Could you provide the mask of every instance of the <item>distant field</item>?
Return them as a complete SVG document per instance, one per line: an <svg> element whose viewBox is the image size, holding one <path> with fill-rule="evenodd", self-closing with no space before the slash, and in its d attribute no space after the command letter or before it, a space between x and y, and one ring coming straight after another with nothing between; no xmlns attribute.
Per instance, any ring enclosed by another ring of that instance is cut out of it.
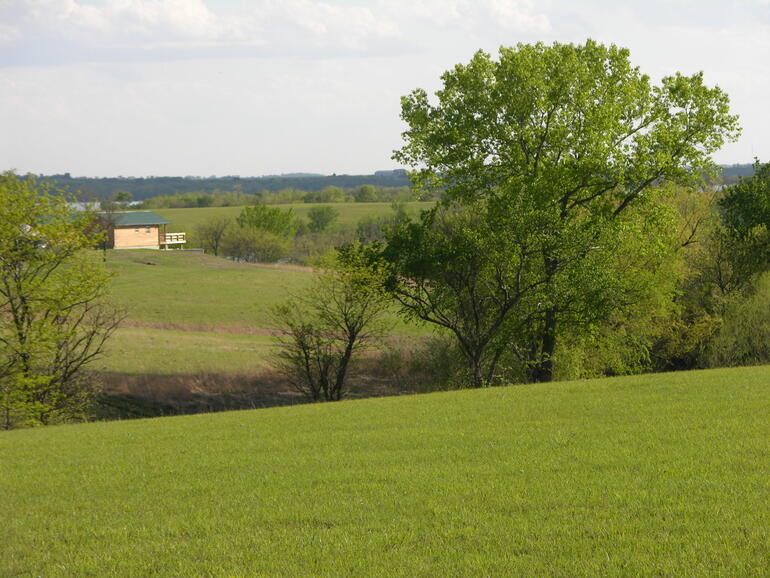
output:
<svg viewBox="0 0 770 578"><path fill-rule="evenodd" d="M307 214L313 207L324 206L331 206L340 212L338 223L344 225L354 225L361 219L368 216L378 216L392 214L391 203L296 203L294 204L278 204L269 206L285 209L292 209L298 217L307 218ZM178 231L193 234L196 226L213 218L226 217L235 219L244 207L206 207L208 208L154 209L154 212L170 221L169 232ZM410 202L405 204L408 212L415 215L421 210L432 207L433 202Z"/></svg>
<svg viewBox="0 0 770 578"><path fill-rule="evenodd" d="M212 330L247 333L257 328L273 327L270 317L270 308L284 300L290 291L299 291L311 282L314 274L311 269L279 267L241 263L193 252L136 250L108 251L108 268L117 274L113 281L112 293L117 303L129 311L128 323L172 329Z"/></svg>
<svg viewBox="0 0 770 578"><path fill-rule="evenodd" d="M195 252L134 250L108 252L108 268L116 274L112 284L113 300L129 314L123 326L108 343L106 355L99 363L99 368L117 372L162 374L185 373L193 371L246 372L265 367L273 342L269 335L276 328L270 312L272 307L286 300L290 292L298 292L311 283L315 273L307 268L239 263ZM427 335L431 329L407 324L394 315L390 315L388 323L395 335Z"/></svg>
<svg viewBox="0 0 770 578"><path fill-rule="evenodd" d="M173 375L183 373L253 373L264 368L274 348L274 342L270 336L190 331L177 331L141 328L124 328L117 331L107 345L106 355L98 364L99 369L131 374Z"/></svg>
<svg viewBox="0 0 770 578"><path fill-rule="evenodd" d="M254 575L307 576L766 576L770 571L770 366L524 386L168 418L0 432L0 576L156 575L161 576Z"/></svg>

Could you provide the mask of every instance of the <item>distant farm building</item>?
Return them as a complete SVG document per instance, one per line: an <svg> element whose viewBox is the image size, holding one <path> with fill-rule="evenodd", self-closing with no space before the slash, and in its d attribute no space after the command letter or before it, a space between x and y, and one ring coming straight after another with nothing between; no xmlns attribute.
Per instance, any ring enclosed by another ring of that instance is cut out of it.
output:
<svg viewBox="0 0 770 578"><path fill-rule="evenodd" d="M121 249L158 249L179 248L186 243L186 236L184 232L171 233L167 232L169 221L152 212L146 211L133 211L129 212L99 213L98 215L108 233L108 248Z"/></svg>

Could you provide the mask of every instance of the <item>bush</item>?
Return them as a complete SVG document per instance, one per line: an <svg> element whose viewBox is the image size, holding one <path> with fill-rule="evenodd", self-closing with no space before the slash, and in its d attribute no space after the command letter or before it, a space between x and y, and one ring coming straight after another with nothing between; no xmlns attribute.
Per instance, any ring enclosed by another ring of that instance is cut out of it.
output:
<svg viewBox="0 0 770 578"><path fill-rule="evenodd" d="M286 257L289 252L289 242L285 239L267 231L245 227L231 227L225 234L221 242L221 253L225 256L239 260L249 262L273 263Z"/></svg>
<svg viewBox="0 0 770 578"><path fill-rule="evenodd" d="M441 336L432 336L415 343L415 338L405 338L389 341L382 350L377 359L377 370L380 375L399 388L425 392L455 389L464 385L464 361L454 339Z"/></svg>
<svg viewBox="0 0 770 578"><path fill-rule="evenodd" d="M309 223L308 227L310 232L317 233L327 230L338 218L340 213L337 209L329 206L318 206L310 209L308 213Z"/></svg>
<svg viewBox="0 0 770 578"><path fill-rule="evenodd" d="M703 365L710 367L755 365L770 363L770 272L759 277L745 297L738 298L728 306L723 319L723 324L709 345L703 359Z"/></svg>
<svg viewBox="0 0 770 578"><path fill-rule="evenodd" d="M263 204L259 204L244 208L236 220L238 225L243 228L250 228L268 232L274 235L287 238L293 236L297 230L297 222L292 209L285 210L275 207L269 207Z"/></svg>

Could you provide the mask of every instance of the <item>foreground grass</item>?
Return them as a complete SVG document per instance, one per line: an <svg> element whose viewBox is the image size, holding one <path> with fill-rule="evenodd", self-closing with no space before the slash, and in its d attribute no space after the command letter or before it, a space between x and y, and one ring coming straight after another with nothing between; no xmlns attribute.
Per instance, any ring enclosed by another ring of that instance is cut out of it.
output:
<svg viewBox="0 0 770 578"><path fill-rule="evenodd" d="M0 434L0 544L0 574L9 575L422 575L766 575L770 570L770 419L770 366L504 388L115 423L98 423Z"/></svg>

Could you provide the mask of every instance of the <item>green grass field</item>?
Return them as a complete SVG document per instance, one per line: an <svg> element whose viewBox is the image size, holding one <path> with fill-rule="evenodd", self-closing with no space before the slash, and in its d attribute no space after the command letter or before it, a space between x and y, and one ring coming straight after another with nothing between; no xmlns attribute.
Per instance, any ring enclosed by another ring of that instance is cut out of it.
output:
<svg viewBox="0 0 770 578"><path fill-rule="evenodd" d="M108 268L115 274L111 291L114 302L128 313L125 322L108 343L105 357L99 361L98 369L129 373L171 374L210 371L229 373L249 372L267 367L273 343L269 335L276 327L270 312L271 308L287 299L289 293L300 291L311 283L315 273L308 268L239 263L194 252L135 250L108 252ZM418 336L429 334L430 328L406 324L392 313L386 320L394 335Z"/></svg>
<svg viewBox="0 0 770 578"><path fill-rule="evenodd" d="M295 203L293 204L281 204L271 205L285 210L292 209L296 216L307 219L307 214L313 207L324 206L330 206L336 209L340 214L336 224L348 226L353 226L361 219L368 216L384 216L392 213L391 203ZM235 219L243 209L243 207L208 207L204 208L152 209L155 213L170 221L169 231L184 231L193 236L196 226L214 218L225 217ZM429 208L434 204L431 202L407 202L406 206L407 212L416 216L420 210Z"/></svg>
<svg viewBox="0 0 770 578"><path fill-rule="evenodd" d="M112 295L116 302L129 313L128 324L150 325L170 329L216 330L246 333L255 329L273 327L270 317L270 308L284 300L289 292L300 291L311 282L314 273L309 269L240 263L193 252L136 250L108 251L108 268L116 274L112 284Z"/></svg>
<svg viewBox="0 0 770 578"><path fill-rule="evenodd" d="M108 343L106 354L97 365L101 369L130 374L172 375L182 373L210 372L215 373L253 373L265 367L275 347L273 339L268 335L258 335L134 328L118 329Z"/></svg>
<svg viewBox="0 0 770 578"><path fill-rule="evenodd" d="M770 366L467 391L124 422L107 422L0 433L0 576L151 575L178 576L314 575L431 576L441 575L624 576L767 576L770 570Z"/></svg>

